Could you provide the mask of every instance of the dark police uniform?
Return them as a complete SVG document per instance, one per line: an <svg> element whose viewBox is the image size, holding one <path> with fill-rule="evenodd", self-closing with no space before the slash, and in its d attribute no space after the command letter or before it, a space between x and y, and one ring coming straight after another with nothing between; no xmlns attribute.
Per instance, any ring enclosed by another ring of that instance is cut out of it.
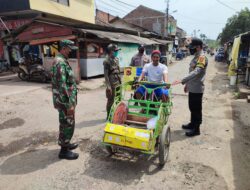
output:
<svg viewBox="0 0 250 190"><path fill-rule="evenodd" d="M208 62L208 60L205 55L201 53L197 53L190 63L189 71L189 75L182 79L182 84L186 84L187 88L187 90L189 93L189 107L191 114L191 118L190 127L194 129L199 133L200 133L199 128L202 122L202 99L204 91L204 83Z"/></svg>

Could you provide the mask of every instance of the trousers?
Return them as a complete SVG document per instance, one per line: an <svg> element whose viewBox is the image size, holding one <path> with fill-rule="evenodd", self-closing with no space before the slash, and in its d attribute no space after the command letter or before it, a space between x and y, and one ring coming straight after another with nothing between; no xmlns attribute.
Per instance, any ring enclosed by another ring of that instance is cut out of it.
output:
<svg viewBox="0 0 250 190"><path fill-rule="evenodd" d="M190 113L191 113L191 125L196 126L194 127L199 127L201 125L202 121L202 101L203 93L193 93L189 92L188 100Z"/></svg>
<svg viewBox="0 0 250 190"><path fill-rule="evenodd" d="M67 147L68 143L69 144L72 137L74 133L75 125L75 114L69 115L67 115L67 110L59 109L58 108L59 116L59 133L58 144L62 147Z"/></svg>

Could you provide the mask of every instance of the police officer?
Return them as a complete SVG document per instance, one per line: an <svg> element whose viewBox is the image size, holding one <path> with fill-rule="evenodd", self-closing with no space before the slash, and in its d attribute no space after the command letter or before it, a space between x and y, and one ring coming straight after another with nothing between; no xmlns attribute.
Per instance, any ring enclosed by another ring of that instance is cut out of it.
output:
<svg viewBox="0 0 250 190"><path fill-rule="evenodd" d="M200 126L202 122L202 99L204 91L204 83L207 66L208 65L208 61L207 57L203 54L202 48L203 44L202 40L201 40L197 38L193 38L191 43L189 47L191 55L195 55L190 64L189 73L189 74L181 80L177 80L172 84L175 85L181 83L185 85L184 90L185 92L189 92L189 107L191 114L191 119L190 123L186 125L182 125L182 129L187 129L186 136L190 137L193 136L200 135Z"/></svg>
<svg viewBox="0 0 250 190"><path fill-rule="evenodd" d="M106 93L107 103L106 107L107 115L107 120L112 106L114 102L115 92L115 88L121 84L120 71L118 56L118 51L121 49L118 49L117 45L113 44L109 44L107 48L107 53L108 53L107 57L104 61L103 63L104 67L104 72L106 88Z"/></svg>
<svg viewBox="0 0 250 190"><path fill-rule="evenodd" d="M60 45L61 49L59 54L56 56L51 69L52 79L52 87L53 99L54 107L58 110L59 114L59 136L58 143L61 147L61 150L59 154L59 159L65 159L72 160L77 159L79 155L71 151L72 150L78 147L78 143L71 144L70 141L73 135L75 126L75 109L77 102L77 88L72 69L69 64L67 60L71 51L77 49L73 41L67 40L61 40Z"/></svg>
<svg viewBox="0 0 250 190"><path fill-rule="evenodd" d="M144 45L139 45L138 49L138 53L132 57L131 61L130 66L141 67L143 67L146 63L150 63L150 60L148 56L144 54L145 49Z"/></svg>

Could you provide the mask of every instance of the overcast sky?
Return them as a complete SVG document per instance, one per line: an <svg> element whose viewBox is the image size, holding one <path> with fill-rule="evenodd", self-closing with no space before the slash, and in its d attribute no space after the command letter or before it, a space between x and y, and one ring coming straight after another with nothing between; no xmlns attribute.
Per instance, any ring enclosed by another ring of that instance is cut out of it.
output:
<svg viewBox="0 0 250 190"><path fill-rule="evenodd" d="M250 0L170 0L169 13L173 16L177 19L177 25L182 28L186 31L188 35L192 34L194 30L201 31L196 33L198 37L201 32L205 34L212 39L216 39L218 35L222 30L228 18L235 14L242 9L246 7L250 8ZM96 0L96 5L98 9L103 10L117 16L123 17L137 6L142 5L158 10L163 11L166 9L166 0ZM171 14L171 13L176 10L178 11L172 14Z"/></svg>

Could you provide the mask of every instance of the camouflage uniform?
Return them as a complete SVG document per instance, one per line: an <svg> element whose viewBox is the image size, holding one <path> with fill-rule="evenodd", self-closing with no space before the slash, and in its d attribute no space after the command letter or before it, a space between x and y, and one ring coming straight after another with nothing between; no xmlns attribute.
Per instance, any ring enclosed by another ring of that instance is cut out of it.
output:
<svg viewBox="0 0 250 190"><path fill-rule="evenodd" d="M58 110L59 114L59 124L60 122L59 131L59 136L58 143L61 147L65 147L69 144L74 132L75 124L75 116L73 112L71 115L67 115L67 110L71 108L76 106L77 102L77 88L72 69L69 64L67 60L62 54L58 54L56 57L51 70L52 74L52 85L53 99L54 107Z"/></svg>
<svg viewBox="0 0 250 190"><path fill-rule="evenodd" d="M114 102L115 92L115 88L122 83L119 75L120 73L119 62L118 58L115 58L107 57L106 60L105 59L103 63L104 67L104 72L105 80L107 88L106 90L107 106L106 104L107 115L109 115L110 110ZM112 93L111 95L109 94L108 89L111 89Z"/></svg>

